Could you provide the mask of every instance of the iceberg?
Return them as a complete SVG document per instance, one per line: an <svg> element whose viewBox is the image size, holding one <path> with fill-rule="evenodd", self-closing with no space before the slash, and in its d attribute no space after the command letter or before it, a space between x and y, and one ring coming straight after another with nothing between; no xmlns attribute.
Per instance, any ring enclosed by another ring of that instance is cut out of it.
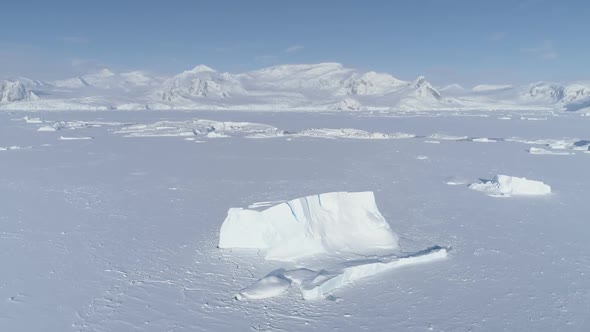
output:
<svg viewBox="0 0 590 332"><path fill-rule="evenodd" d="M291 261L307 256L343 252L363 253L378 250L399 250L398 236L392 230L377 208L373 192L334 192L304 197L285 202L260 211L250 209L234 208L229 209L227 217L221 226L219 244L219 248L250 248L264 250L267 259Z"/></svg>

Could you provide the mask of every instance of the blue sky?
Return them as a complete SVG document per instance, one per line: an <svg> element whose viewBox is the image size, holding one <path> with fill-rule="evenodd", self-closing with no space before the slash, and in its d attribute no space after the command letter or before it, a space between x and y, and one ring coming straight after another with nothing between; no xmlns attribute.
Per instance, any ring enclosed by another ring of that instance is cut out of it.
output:
<svg viewBox="0 0 590 332"><path fill-rule="evenodd" d="M340 62L349 67L388 72L400 78L410 80L422 74L437 84L457 82L468 86L477 83L521 83L539 80L553 80L560 81L590 79L590 44L587 39L590 28L590 1L513 0L509 1L424 0L420 1L222 1L110 1L23 1L4 2L0 14L0 77L19 75L42 79L61 78L104 67L120 70L143 69L162 74L176 73L202 63L223 71L237 72L285 63Z"/></svg>

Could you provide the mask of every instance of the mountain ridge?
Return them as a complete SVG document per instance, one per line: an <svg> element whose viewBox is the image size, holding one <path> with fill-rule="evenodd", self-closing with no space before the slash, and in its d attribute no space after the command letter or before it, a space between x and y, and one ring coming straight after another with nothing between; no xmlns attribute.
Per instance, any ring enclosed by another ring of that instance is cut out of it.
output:
<svg viewBox="0 0 590 332"><path fill-rule="evenodd" d="M412 81L401 80L388 73L353 69L333 61L314 64L284 64L236 74L218 71L203 64L170 77L155 76L143 71L116 72L106 68L76 77L46 82L21 77L0 81L0 109L16 110L107 109L231 109L320 110L343 111L375 110L397 111L422 110L529 109L575 111L590 106L590 82L581 81L564 84L549 82L537 82L521 86L480 84L469 90L452 84L440 89L435 88L423 75Z"/></svg>

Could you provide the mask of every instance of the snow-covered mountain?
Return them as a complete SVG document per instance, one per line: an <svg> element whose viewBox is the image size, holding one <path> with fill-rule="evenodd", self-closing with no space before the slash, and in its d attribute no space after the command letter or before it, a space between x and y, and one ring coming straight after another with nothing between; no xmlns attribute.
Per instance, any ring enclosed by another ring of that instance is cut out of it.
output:
<svg viewBox="0 0 590 332"><path fill-rule="evenodd" d="M344 67L338 63L321 63L319 64L289 65L281 65L236 75L249 90L262 91L274 91L295 92L308 95L335 95L339 96L346 95L371 96L384 95L402 89L412 83L400 80L387 73L363 72Z"/></svg>
<svg viewBox="0 0 590 332"><path fill-rule="evenodd" d="M4 81L0 81L0 103L9 103L23 101L28 101L35 100L39 99L32 89L35 84L33 81L29 80L24 81L20 80L10 81L9 79Z"/></svg>
<svg viewBox="0 0 590 332"><path fill-rule="evenodd" d="M154 87L161 84L162 79L141 71L134 71L130 72L116 73L109 69L106 68L99 71L76 77L49 82L49 84L57 88L73 89L92 88L107 90L114 89L120 89L128 91L138 88L150 87Z"/></svg>
<svg viewBox="0 0 590 332"><path fill-rule="evenodd" d="M483 110L487 109L528 110L560 110L573 111L590 107L590 82L577 82L566 84L539 82L524 86L482 84L469 89L453 84L437 90L422 76L410 81L401 80L389 74L347 68L338 63L280 65L237 74L217 71L203 64L168 78L156 76L143 71L119 72L106 69L76 77L48 82L36 81L21 77L0 82L0 109L20 110L101 109L186 109L285 110L321 110L344 111L375 110L383 111L440 110Z"/></svg>
<svg viewBox="0 0 590 332"><path fill-rule="evenodd" d="M430 102L441 99L440 94L424 78L411 82L400 80L387 73L363 72L345 67L337 63L321 63L319 64L281 65L238 74L220 73L204 65L200 65L191 70L184 72L165 81L155 94L158 101L169 104L171 108L187 108L209 106L245 109L267 108L284 109L321 109L350 111L367 109L363 103L371 105L375 98L382 98L385 103L383 107L390 107L406 96ZM392 95L396 95L396 98L385 98Z"/></svg>
<svg viewBox="0 0 590 332"><path fill-rule="evenodd" d="M280 91L300 93L304 94L329 93L333 93L339 89L343 80L347 79L355 71L345 68L340 63L321 63L315 64L281 65L244 73L237 75L237 78L241 80L247 89L257 91Z"/></svg>
<svg viewBox="0 0 590 332"><path fill-rule="evenodd" d="M530 85L528 90L525 92L523 97L542 101L550 103L554 103L563 107L569 107L580 104L587 104L590 100L590 82L578 82L567 85L563 85L547 82L538 82Z"/></svg>
<svg viewBox="0 0 590 332"><path fill-rule="evenodd" d="M361 75L354 73L356 74L344 81L341 88L338 92L343 94L352 95L382 95L396 91L408 85L408 82L403 81L396 78L389 74L370 71Z"/></svg>
<svg viewBox="0 0 590 332"><path fill-rule="evenodd" d="M213 69L204 65L200 65L191 70L186 71L167 80L163 84L162 88L157 91L162 101L171 102L189 99L195 97L204 98L202 97L225 98L234 95L246 94L245 90L241 87L241 83L232 75L228 73L219 73Z"/></svg>

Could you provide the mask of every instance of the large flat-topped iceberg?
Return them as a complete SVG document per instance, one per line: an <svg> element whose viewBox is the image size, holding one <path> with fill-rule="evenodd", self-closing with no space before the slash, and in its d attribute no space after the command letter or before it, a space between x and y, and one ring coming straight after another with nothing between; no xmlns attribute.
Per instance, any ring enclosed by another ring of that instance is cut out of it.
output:
<svg viewBox="0 0 590 332"><path fill-rule="evenodd" d="M382 249L394 250L399 249L398 236L392 230L377 208L373 192L333 192L299 198L273 206L262 211L238 208L229 209L227 217L221 226L219 248L252 248L265 250L267 259L290 260L318 254L344 252L362 253Z"/></svg>
<svg viewBox="0 0 590 332"><path fill-rule="evenodd" d="M528 179L504 175L497 175L490 181L484 181L480 183L474 183L469 186L471 189L485 192L493 196L531 195L545 195L551 193L551 187L542 182Z"/></svg>

